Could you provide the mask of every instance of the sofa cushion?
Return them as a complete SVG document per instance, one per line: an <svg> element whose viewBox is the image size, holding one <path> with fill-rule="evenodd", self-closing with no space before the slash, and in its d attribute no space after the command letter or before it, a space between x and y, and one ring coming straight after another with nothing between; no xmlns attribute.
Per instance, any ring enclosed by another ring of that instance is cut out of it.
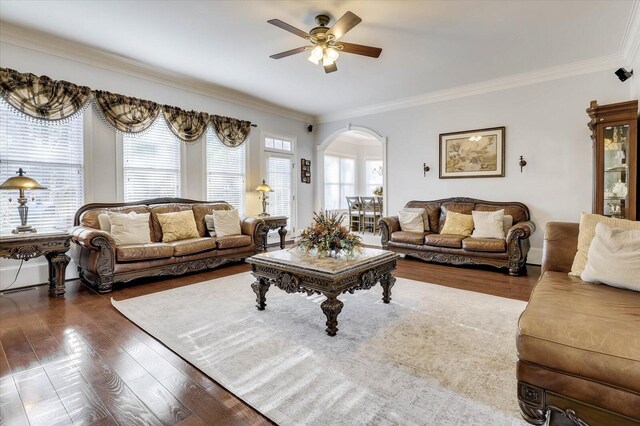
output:
<svg viewBox="0 0 640 426"><path fill-rule="evenodd" d="M427 245L441 247L458 248L462 248L462 240L466 238L466 236L445 234L429 234L424 237L424 243Z"/></svg>
<svg viewBox="0 0 640 426"><path fill-rule="evenodd" d="M444 202L441 204L439 221L438 232L441 232L446 220L447 213L450 211L467 215L471 215L472 210L473 210L475 205L474 203L460 202ZM433 230L435 228L430 228Z"/></svg>
<svg viewBox="0 0 640 426"><path fill-rule="evenodd" d="M206 225L205 216L211 214L215 210L229 210L233 208L232 206L224 202L212 202L210 203L194 204L192 208L198 231L201 237L210 236Z"/></svg>
<svg viewBox="0 0 640 426"><path fill-rule="evenodd" d="M96 229L101 229L99 219L99 214L104 214L109 212L124 213L128 213L132 211L139 213L149 213L150 211L147 206L143 205L135 205L131 206L125 206L102 208L97 208L85 211L81 216L80 221L80 225Z"/></svg>
<svg viewBox="0 0 640 426"><path fill-rule="evenodd" d="M463 214L450 211L447 214L445 222L443 227L441 228L440 233L444 234L466 236L471 236L472 232L474 228L474 223L472 215Z"/></svg>
<svg viewBox="0 0 640 426"><path fill-rule="evenodd" d="M131 212L124 214L125 213L108 212L109 220L111 224L111 229L110 233L117 245L132 244L143 244L151 242L149 222L149 213L141 213Z"/></svg>
<svg viewBox="0 0 640 426"><path fill-rule="evenodd" d="M519 320L517 346L520 360L543 366L547 368L590 379L640 393L640 339L637 334L640 329L640 293L607 286L589 284L576 277L570 276L563 272L546 271L532 292L529 303Z"/></svg>
<svg viewBox="0 0 640 426"><path fill-rule="evenodd" d="M168 243L170 242L200 237L199 236L192 210L183 210L185 211L158 214L157 218L162 230L162 242Z"/></svg>
<svg viewBox="0 0 640 426"><path fill-rule="evenodd" d="M174 249L171 245L164 243L147 243L145 244L134 244L120 245L116 247L116 260L119 262L129 262L173 257Z"/></svg>
<svg viewBox="0 0 640 426"><path fill-rule="evenodd" d="M462 248L469 251L494 252L501 253L506 251L506 243L505 239L477 238L469 237L471 238L465 238L462 242Z"/></svg>
<svg viewBox="0 0 640 426"><path fill-rule="evenodd" d="M434 232L439 229L440 209L440 205L438 202L430 201L409 201L405 206L405 208L422 208L426 210L428 218L429 228L430 231Z"/></svg>
<svg viewBox="0 0 640 426"><path fill-rule="evenodd" d="M188 210L192 210L192 205L185 203L168 203L164 204L157 204L149 205L149 209L151 213L152 233L152 240L158 242L162 241L162 228L160 223L158 219L158 214L176 212Z"/></svg>
<svg viewBox="0 0 640 426"><path fill-rule="evenodd" d="M173 256L183 256L191 254L215 249L216 247L216 240L212 238L204 237L197 237L199 238L194 238L177 241L169 243L173 248L174 250Z"/></svg>
<svg viewBox="0 0 640 426"><path fill-rule="evenodd" d="M523 205L517 204L501 203L491 204L483 203L479 203L475 206L474 210L479 211L491 211L504 210L504 214L512 216L513 220L513 224L521 222L530 220L530 216L527 208Z"/></svg>
<svg viewBox="0 0 640 426"><path fill-rule="evenodd" d="M230 236L219 237L215 238L218 249L225 249L248 246L252 244L252 240L251 236L247 235L228 235Z"/></svg>
<svg viewBox="0 0 640 426"><path fill-rule="evenodd" d="M391 237L391 241L396 242L409 244L420 245L424 245L424 239L427 234L426 232L418 232L398 231L392 233Z"/></svg>
<svg viewBox="0 0 640 426"><path fill-rule="evenodd" d="M401 210L398 214L398 219L400 223L401 230L404 231L416 233L421 233L425 231L425 225L423 215L426 215L426 211L423 209L415 209L420 211L413 212L405 210Z"/></svg>

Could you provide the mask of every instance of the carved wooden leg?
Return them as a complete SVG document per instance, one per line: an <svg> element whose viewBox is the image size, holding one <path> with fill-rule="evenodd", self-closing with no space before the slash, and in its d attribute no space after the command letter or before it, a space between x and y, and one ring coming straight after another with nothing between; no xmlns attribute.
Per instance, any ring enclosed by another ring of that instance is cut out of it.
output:
<svg viewBox="0 0 640 426"><path fill-rule="evenodd" d="M509 275L513 276L517 276L520 275L520 268L518 264L516 263L509 265Z"/></svg>
<svg viewBox="0 0 640 426"><path fill-rule="evenodd" d="M258 310L264 310L266 306L266 293L270 286L267 279L263 278L258 278L251 286L256 295L256 302L257 302L256 306Z"/></svg>
<svg viewBox="0 0 640 426"><path fill-rule="evenodd" d="M49 292L51 296L58 297L63 297L65 293L65 270L71 258L64 253L56 252L45 254L49 264Z"/></svg>
<svg viewBox="0 0 640 426"><path fill-rule="evenodd" d="M101 276L96 279L96 281L98 292L102 294L111 292L112 291L113 283L113 277L111 276Z"/></svg>
<svg viewBox="0 0 640 426"><path fill-rule="evenodd" d="M541 425L546 423L548 410L545 406L545 393L544 389L518 381L518 401L522 417L530 424Z"/></svg>
<svg viewBox="0 0 640 426"><path fill-rule="evenodd" d="M382 299L384 303L390 303L391 299L391 289L394 285L396 281L395 277L392 276L391 273L385 273L380 279L380 283L383 289L383 297Z"/></svg>
<svg viewBox="0 0 640 426"><path fill-rule="evenodd" d="M337 299L335 295L325 294L327 298L323 303L322 301L321 307L327 319L326 324L327 328L325 330L329 336L335 336L338 330L337 326L338 324L337 318L342 309L343 305L341 301Z"/></svg>
<svg viewBox="0 0 640 426"><path fill-rule="evenodd" d="M280 238L280 248L283 249L285 248L285 237L287 233L287 229L283 226L278 231Z"/></svg>

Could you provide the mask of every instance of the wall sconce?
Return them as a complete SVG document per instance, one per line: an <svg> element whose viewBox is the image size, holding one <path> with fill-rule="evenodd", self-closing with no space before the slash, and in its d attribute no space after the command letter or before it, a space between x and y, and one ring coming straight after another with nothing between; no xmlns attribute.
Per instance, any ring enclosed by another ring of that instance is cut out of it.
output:
<svg viewBox="0 0 640 426"><path fill-rule="evenodd" d="M423 173L425 178L428 171L429 172L430 171L430 167L425 164L427 163L423 163Z"/></svg>
<svg viewBox="0 0 640 426"><path fill-rule="evenodd" d="M519 165L521 170L521 174L523 172L523 168L527 165L527 161L526 160L525 161L523 156L520 156Z"/></svg>

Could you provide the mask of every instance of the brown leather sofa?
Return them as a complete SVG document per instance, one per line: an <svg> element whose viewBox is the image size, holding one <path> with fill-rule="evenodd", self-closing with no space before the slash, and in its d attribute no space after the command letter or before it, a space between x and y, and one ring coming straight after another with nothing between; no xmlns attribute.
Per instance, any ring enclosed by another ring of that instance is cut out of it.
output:
<svg viewBox="0 0 640 426"><path fill-rule="evenodd" d="M543 252L542 275L531 294L529 302L519 320L517 337L518 361L517 365L518 399L522 415L531 424L542 425L548 416L572 419L574 425L613 425L620 426L640 424L640 293L598 284L591 284L569 275L577 247L579 225L575 223L552 223L547 223Z"/></svg>
<svg viewBox="0 0 640 426"><path fill-rule="evenodd" d="M530 220L529 210L524 204L516 202L493 202L469 198L448 198L431 201L411 201L405 205L410 208L423 208L428 212L430 232L417 233L402 231L397 216L381 218L382 248L427 261L463 265L486 265L502 268L508 268L511 275L518 275L525 264L530 246L529 238L536 228ZM474 210L483 211L496 211L504 208L505 214L513 216L513 223L504 240L477 238L439 234L439 230L444 226L447 211L469 214Z"/></svg>
<svg viewBox="0 0 640 426"><path fill-rule="evenodd" d="M75 260L82 280L96 287L100 293L110 292L114 282L127 282L137 278L153 276L178 275L216 267L228 262L242 260L257 253L262 245L262 231L264 220L256 218L247 218L242 221L241 226L242 235L213 238L208 236L204 217L213 210L232 209L231 205L222 201L206 202L175 198L162 198L130 203L89 204L80 208L75 215L72 241L79 246ZM110 234L99 229L98 215L108 211L150 213L151 243L116 246L115 242ZM157 218L158 214L192 209L200 237L168 243L162 243L162 230Z"/></svg>

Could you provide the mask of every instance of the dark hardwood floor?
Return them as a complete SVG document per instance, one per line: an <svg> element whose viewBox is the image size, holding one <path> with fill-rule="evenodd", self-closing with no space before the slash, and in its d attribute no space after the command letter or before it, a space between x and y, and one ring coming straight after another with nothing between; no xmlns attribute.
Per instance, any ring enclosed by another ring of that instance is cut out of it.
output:
<svg viewBox="0 0 640 426"><path fill-rule="evenodd" d="M271 424L268 420L133 324L115 310L109 302L112 296L120 300L247 271L247 264L234 264L214 270L172 279L150 280L132 285L118 286L112 294L100 295L76 280L67 282L65 299L50 299L45 285L27 291L0 296L0 425L56 425L79 424L108 425L204 425L249 425ZM528 266L528 275L516 277L492 270L434 265L415 260L401 259L395 276L526 301L540 273L540 267Z"/></svg>

